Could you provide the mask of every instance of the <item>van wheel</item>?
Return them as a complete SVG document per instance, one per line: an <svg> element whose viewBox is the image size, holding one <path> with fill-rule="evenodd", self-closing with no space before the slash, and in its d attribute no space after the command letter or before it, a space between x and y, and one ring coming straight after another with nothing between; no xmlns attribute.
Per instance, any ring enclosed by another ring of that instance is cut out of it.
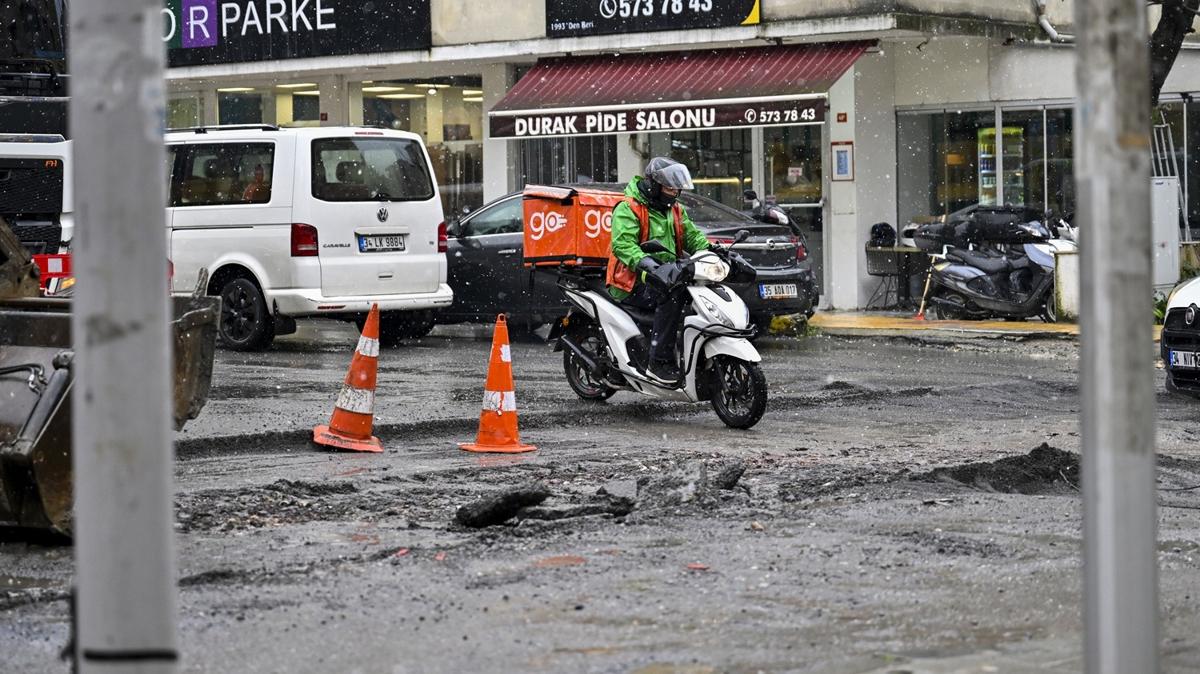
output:
<svg viewBox="0 0 1200 674"><path fill-rule="evenodd" d="M237 351L254 351L263 349L270 345L274 337L274 322L262 292L252 280L244 277L236 277L226 282L219 293L222 303L219 331L220 341L224 347Z"/></svg>
<svg viewBox="0 0 1200 674"><path fill-rule="evenodd" d="M404 340L424 338L433 328L436 322L432 310L421 310L423 311L389 312L380 314L380 341L382 345L389 347L397 346Z"/></svg>

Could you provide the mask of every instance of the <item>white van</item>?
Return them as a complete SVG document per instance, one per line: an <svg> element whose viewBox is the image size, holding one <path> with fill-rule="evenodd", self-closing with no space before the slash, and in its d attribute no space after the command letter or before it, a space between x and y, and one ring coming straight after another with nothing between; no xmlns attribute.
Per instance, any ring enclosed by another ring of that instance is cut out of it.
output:
<svg viewBox="0 0 1200 674"><path fill-rule="evenodd" d="M223 126L174 131L167 134L169 256L173 264L173 294L189 294L201 268L210 270L208 292L223 299L220 338L226 347L245 351L265 348L276 335L292 333L298 316L327 316L362 323L372 304L379 304L381 341L387 345L426 334L434 325L433 309L450 305L454 295L447 284L446 231L440 198L429 157L420 137L412 133L368 128L278 128L270 126Z"/></svg>

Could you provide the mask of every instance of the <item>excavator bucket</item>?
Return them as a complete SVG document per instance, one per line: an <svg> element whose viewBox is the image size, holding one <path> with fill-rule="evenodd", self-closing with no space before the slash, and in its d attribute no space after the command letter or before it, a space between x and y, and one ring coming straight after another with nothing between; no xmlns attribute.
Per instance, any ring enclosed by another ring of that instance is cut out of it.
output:
<svg viewBox="0 0 1200 674"><path fill-rule="evenodd" d="M70 301L67 297L40 297L37 268L6 225L0 219L0 528L38 529L69 536L72 530L71 392L73 383ZM199 414L209 395L220 307L220 298L203 296L208 274L202 273L193 296L173 298L172 340L174 425L177 430Z"/></svg>
<svg viewBox="0 0 1200 674"><path fill-rule="evenodd" d="M70 536L72 516L71 423L71 392L73 385L73 358L70 330L70 299L18 299L0 301L0 527L35 528ZM206 401L210 388L220 301L214 297L173 298L173 379L174 425L177 430L197 416Z"/></svg>

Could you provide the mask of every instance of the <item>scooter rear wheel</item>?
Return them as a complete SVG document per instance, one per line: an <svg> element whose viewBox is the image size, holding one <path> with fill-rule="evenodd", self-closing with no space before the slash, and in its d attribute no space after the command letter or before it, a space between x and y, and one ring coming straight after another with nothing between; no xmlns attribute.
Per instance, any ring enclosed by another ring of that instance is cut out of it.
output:
<svg viewBox="0 0 1200 674"><path fill-rule="evenodd" d="M966 300L961 294L950 292L941 292L937 296L958 306L953 307L943 302L933 302L936 317L940 320L960 320L966 317L967 314L965 308ZM964 309L956 308L961 305Z"/></svg>
<svg viewBox="0 0 1200 674"><path fill-rule="evenodd" d="M603 401L614 396L616 390L594 377L583 362L569 349L564 349L564 370L568 384L575 393L584 400L597 401ZM593 357L599 357L600 350L604 348L603 342L597 335L588 335L579 345Z"/></svg>
<svg viewBox="0 0 1200 674"><path fill-rule="evenodd" d="M747 429L755 425L761 418L765 412L767 400L767 382L758 364L725 355L715 357L709 370L711 378L711 403L718 417L730 428Z"/></svg>

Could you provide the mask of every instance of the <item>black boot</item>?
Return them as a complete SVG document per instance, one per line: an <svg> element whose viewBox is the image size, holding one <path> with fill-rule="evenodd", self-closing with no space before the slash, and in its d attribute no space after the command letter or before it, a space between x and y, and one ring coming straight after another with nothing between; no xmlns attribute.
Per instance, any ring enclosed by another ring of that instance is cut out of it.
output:
<svg viewBox="0 0 1200 674"><path fill-rule="evenodd" d="M649 378L665 384L676 385L680 378L680 371L676 364L669 360L651 360L646 372Z"/></svg>

